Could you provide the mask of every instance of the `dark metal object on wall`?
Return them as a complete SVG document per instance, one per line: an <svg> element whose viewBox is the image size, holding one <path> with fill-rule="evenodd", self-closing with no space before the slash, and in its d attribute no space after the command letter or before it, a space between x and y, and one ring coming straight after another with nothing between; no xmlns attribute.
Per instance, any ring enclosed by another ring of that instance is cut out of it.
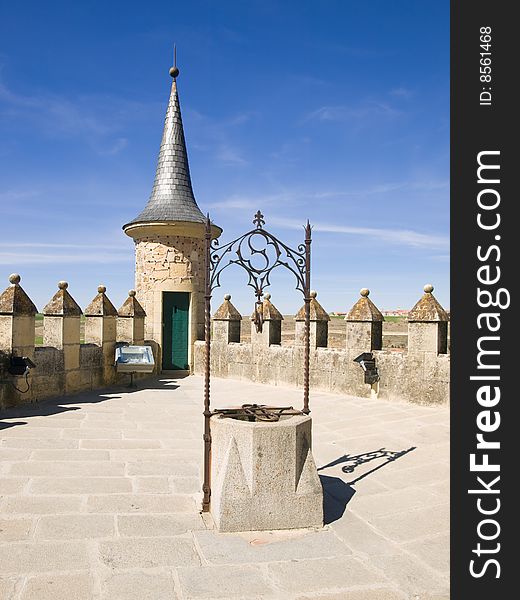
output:
<svg viewBox="0 0 520 600"><path fill-rule="evenodd" d="M364 382L367 384L374 384L380 380L379 374L375 362L375 358L371 352L364 352L354 359L354 362L358 363L362 368L364 372Z"/></svg>
<svg viewBox="0 0 520 600"><path fill-rule="evenodd" d="M23 376L27 374L29 370L36 367L35 363L29 358L25 357L11 356L9 360L9 364L7 368L9 374L16 376Z"/></svg>
<svg viewBox="0 0 520 600"><path fill-rule="evenodd" d="M227 410L237 411L238 409L222 409L211 412L210 405L211 311L211 299L213 290L221 285L220 280L221 273L231 265L239 265L247 272L249 279L247 285L253 288L256 297L254 322L257 332L261 332L263 327L262 300L264 289L270 285L270 275L275 268L283 267L292 272L296 280L296 289L301 291L304 297L305 311L303 409L297 414L309 414L310 311L311 224L307 220L304 242L294 249L286 245L265 229L264 215L258 210L253 219L255 228L221 247L217 239L211 239L211 222L208 214L206 221L205 244L205 368L204 391L204 453L203 512L209 511L211 491L210 477L211 445L210 419L213 414L223 414ZM262 407L256 415L262 414L271 421L272 407ZM284 414L288 414L292 407L286 407Z"/></svg>

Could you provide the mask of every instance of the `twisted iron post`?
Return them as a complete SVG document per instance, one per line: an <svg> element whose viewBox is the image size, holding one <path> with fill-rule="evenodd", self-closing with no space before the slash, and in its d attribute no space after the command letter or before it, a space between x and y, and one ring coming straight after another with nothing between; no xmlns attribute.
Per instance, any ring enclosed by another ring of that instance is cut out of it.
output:
<svg viewBox="0 0 520 600"><path fill-rule="evenodd" d="M308 220L305 229L305 274L304 291L305 313L305 329L304 352L304 393L303 414L310 414L309 401L310 375L310 307L311 296L310 298L310 270L311 266L310 261L311 231L311 227Z"/></svg>
<svg viewBox="0 0 520 600"><path fill-rule="evenodd" d="M210 481L211 441L210 420L211 416L210 405L210 364L211 342L211 265L210 261L211 243L211 222L208 214L206 219L205 242L205 362L204 385L204 431L203 435L204 445L204 470L203 493L203 499L202 512L208 512L210 508L210 498L211 492Z"/></svg>

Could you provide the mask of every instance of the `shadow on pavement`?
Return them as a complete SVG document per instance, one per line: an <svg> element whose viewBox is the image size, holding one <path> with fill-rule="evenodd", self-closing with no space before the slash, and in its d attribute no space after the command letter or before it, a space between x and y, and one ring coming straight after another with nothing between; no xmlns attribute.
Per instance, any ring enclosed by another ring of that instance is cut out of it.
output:
<svg viewBox="0 0 520 600"><path fill-rule="evenodd" d="M376 471L412 451L417 447L410 447L409 449L398 451L392 451L381 448L377 450L354 455L344 455L316 470L320 471L346 462L342 468L343 473L354 473L355 469L359 466L378 459L385 459L384 461L373 468L348 482L343 481L341 478L328 476L319 474L322 485L324 494L324 520L325 524L329 524L341 518L343 515L347 505L356 492L352 485Z"/></svg>
<svg viewBox="0 0 520 600"><path fill-rule="evenodd" d="M354 484L374 472L403 456L416 449L416 447L411 447L401 451L391 451L384 448L355 455L350 455L346 454L331 462L317 469L319 471L335 466L342 463L347 463L342 468L343 473L354 473L355 469L359 466L378 459L386 459L386 460L358 477L348 482L350 484Z"/></svg>
<svg viewBox="0 0 520 600"><path fill-rule="evenodd" d="M180 387L173 379L167 379L162 375L153 378L140 380L138 387L128 388L125 384L94 390L90 390L67 396L48 398L29 404L24 404L0 411L0 430L19 425L26 425L28 422L2 422L1 419L9 419L51 415L80 410L79 404L88 404L99 403L121 398L118 394L126 394L138 392L144 390L174 390Z"/></svg>
<svg viewBox="0 0 520 600"><path fill-rule="evenodd" d="M345 511L347 504L356 492L352 487L344 482L340 478L320 475L320 479L322 484L323 490L324 523L329 524L341 518Z"/></svg>

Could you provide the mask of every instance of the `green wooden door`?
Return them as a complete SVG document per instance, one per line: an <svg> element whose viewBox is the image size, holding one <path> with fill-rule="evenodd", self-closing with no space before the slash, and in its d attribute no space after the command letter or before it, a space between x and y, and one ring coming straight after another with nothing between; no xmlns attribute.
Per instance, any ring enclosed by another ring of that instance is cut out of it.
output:
<svg viewBox="0 0 520 600"><path fill-rule="evenodd" d="M189 370L188 357L189 293L183 292L163 292L163 313L162 317L163 329L163 351L162 366L163 370Z"/></svg>

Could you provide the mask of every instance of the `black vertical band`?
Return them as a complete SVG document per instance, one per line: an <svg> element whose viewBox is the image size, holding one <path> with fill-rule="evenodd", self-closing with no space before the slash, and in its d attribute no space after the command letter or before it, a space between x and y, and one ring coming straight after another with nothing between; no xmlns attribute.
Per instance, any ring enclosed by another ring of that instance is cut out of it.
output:
<svg viewBox="0 0 520 600"><path fill-rule="evenodd" d="M516 300L512 288L518 267L520 233L512 215L520 196L515 187L520 172L519 155L515 139L518 129L518 110L513 109L518 68L515 58L520 55L515 41L518 37L511 3L476 0L453 0L451 7L451 254L452 258L451 295L452 406L451 559L452 599L508 598L515 588L513 578L517 573L515 539L517 498L512 488L518 478L517 444L511 442L520 438L517 407L520 401L516 381L520 368L516 363L514 343L519 329L515 312Z"/></svg>

